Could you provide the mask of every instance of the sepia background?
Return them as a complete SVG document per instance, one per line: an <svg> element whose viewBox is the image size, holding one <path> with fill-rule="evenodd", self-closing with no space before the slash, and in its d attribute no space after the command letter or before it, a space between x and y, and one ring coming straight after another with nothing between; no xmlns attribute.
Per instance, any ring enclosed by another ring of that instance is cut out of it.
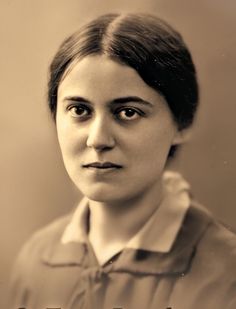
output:
<svg viewBox="0 0 236 309"><path fill-rule="evenodd" d="M232 0L134 0L98 1L92 0L0 0L0 36L1 44L0 71L1 89L0 94L1 110L0 131L1 155L0 166L1 174L0 199L1 203L0 230L1 253L0 258L0 307L4 308L5 295L10 268L20 248L33 232L57 217L71 210L80 196L74 188L64 170L57 142L55 129L47 109L46 100L47 68L58 46L65 37L81 25L97 15L108 12L142 11L155 13L166 20L181 32L192 53L197 68L201 93L200 107L197 117L191 142L183 148L175 165L191 183L194 196L232 229L236 229L235 189L236 185L236 17L236 2Z"/></svg>

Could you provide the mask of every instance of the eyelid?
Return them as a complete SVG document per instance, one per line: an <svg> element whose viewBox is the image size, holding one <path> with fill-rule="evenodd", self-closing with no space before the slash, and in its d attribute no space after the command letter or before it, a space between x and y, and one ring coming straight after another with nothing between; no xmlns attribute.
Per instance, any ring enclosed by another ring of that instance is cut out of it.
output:
<svg viewBox="0 0 236 309"><path fill-rule="evenodd" d="M141 118L146 116L146 113L139 109L134 107L126 106L124 106L117 109L116 108L114 115L117 120L123 122L132 122L137 120ZM131 110L135 112L136 114L136 116L132 117L123 117L120 115L122 111L126 111L127 110Z"/></svg>
<svg viewBox="0 0 236 309"><path fill-rule="evenodd" d="M90 112L92 112L92 108L86 104L84 103L78 103L72 102L74 103L71 103L66 106L66 110L69 111L73 108L78 108L80 107Z"/></svg>
<svg viewBox="0 0 236 309"><path fill-rule="evenodd" d="M115 107L110 109L115 118L120 121L125 121L125 122L129 121L133 121L138 119L141 117L145 117L147 116L147 112L135 106L127 105L126 104L121 106L115 108ZM66 107L66 111L70 113L72 118L76 118L82 121L83 120L90 118L94 112L94 108L89 104L85 102L79 102L69 101ZM127 110L131 110L135 112L137 114L136 117L131 118L119 115L122 111L126 111ZM74 108L77 109L81 108L83 110L81 115L77 114L76 111L72 111Z"/></svg>
<svg viewBox="0 0 236 309"><path fill-rule="evenodd" d="M90 107L83 103L71 103L73 104L68 104L68 107L67 105L66 110L72 114L71 116L74 118L82 119L88 117L89 117L92 112L92 111L91 107ZM87 114L85 115L76 115L76 112L73 116L72 111L73 108L81 108L85 110Z"/></svg>
<svg viewBox="0 0 236 309"><path fill-rule="evenodd" d="M84 102L81 102L69 101L67 105L66 104L66 108L67 110L73 107L80 107L80 106L85 108L86 109L92 109L92 107L88 104Z"/></svg>
<svg viewBox="0 0 236 309"><path fill-rule="evenodd" d="M120 111L129 109L133 110L139 114L144 116L146 113L140 109L136 107L130 106L124 106L120 107L115 110L115 114L119 113Z"/></svg>

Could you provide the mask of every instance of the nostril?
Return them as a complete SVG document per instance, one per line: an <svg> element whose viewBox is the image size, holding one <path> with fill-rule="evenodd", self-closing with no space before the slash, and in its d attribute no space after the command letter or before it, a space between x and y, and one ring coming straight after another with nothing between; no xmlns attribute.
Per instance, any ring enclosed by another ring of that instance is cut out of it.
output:
<svg viewBox="0 0 236 309"><path fill-rule="evenodd" d="M96 144L92 145L87 145L88 147L93 148L97 151L107 151L113 148L112 146L109 146L105 144Z"/></svg>
<svg viewBox="0 0 236 309"><path fill-rule="evenodd" d="M115 145L115 141L113 139L109 138L110 139L92 138L94 139L88 138L87 141L87 147L96 149L97 150L107 150L112 149Z"/></svg>

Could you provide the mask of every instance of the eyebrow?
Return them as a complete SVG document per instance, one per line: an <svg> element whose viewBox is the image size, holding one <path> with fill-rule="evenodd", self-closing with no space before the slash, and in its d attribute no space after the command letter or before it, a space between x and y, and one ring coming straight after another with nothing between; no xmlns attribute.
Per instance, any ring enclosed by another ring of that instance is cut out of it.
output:
<svg viewBox="0 0 236 309"><path fill-rule="evenodd" d="M115 99L112 102L115 104L123 104L131 102L135 102L139 103L152 107L153 105L153 104L147 101L142 99L142 98L135 96L129 96L127 97L123 97Z"/></svg>
<svg viewBox="0 0 236 309"><path fill-rule="evenodd" d="M63 98L64 103L66 101L82 102L89 103L91 102L85 98L84 98L80 96L67 96Z"/></svg>
<svg viewBox="0 0 236 309"><path fill-rule="evenodd" d="M146 105L150 107L153 107L153 104L139 97L135 96L129 96L125 97L117 98L111 101L111 104L126 104L131 102L140 103L144 105ZM83 97L79 96L67 96L62 100L65 101L70 101L79 102L90 103L91 105L91 102L87 99Z"/></svg>

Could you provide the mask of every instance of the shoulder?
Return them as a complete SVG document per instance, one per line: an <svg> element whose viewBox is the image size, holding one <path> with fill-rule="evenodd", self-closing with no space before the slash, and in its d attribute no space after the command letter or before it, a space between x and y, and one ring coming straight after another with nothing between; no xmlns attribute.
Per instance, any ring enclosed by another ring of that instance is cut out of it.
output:
<svg viewBox="0 0 236 309"><path fill-rule="evenodd" d="M12 268L11 273L8 292L8 298L9 308L15 308L20 306L26 306L27 300L29 296L30 290L34 285L40 284L40 287L34 290L41 290L45 279L45 270L42 263L42 252L46 251L54 245L52 244L57 244L60 240L62 234L72 215L67 215L55 220L43 228L35 232L23 246L18 255Z"/></svg>
<svg viewBox="0 0 236 309"><path fill-rule="evenodd" d="M31 278L32 270L36 270L37 266L41 264L42 253L46 251L50 248L55 244L59 243L62 234L66 226L70 222L71 214L68 215L64 216L57 219L47 225L34 233L22 247L18 255L12 268L11 277L11 286L15 281L19 281L23 276L25 281Z"/></svg>
<svg viewBox="0 0 236 309"><path fill-rule="evenodd" d="M175 293L172 295L178 300L179 308L235 308L236 300L236 237L235 233L216 220L211 213L199 204L194 203L190 208L185 221L187 221L186 233L192 234L197 233L199 227L203 227L198 237L193 245L194 248L188 272L178 282L175 288ZM196 227L194 230L192 226Z"/></svg>
<svg viewBox="0 0 236 309"><path fill-rule="evenodd" d="M208 218L208 223L196 247L196 256L202 255L202 258L207 259L212 259L211 264L222 262L224 265L224 269L227 267L226 262L231 262L235 264L236 262L236 235L233 230L227 227L213 217L213 215L201 205L195 203L192 207L193 207L193 212L195 211L200 212L202 216ZM235 275L236 273L236 267L235 269Z"/></svg>
<svg viewBox="0 0 236 309"><path fill-rule="evenodd" d="M190 273L194 273L196 270L196 278L199 277L202 271L202 278L206 277L206 271L209 275L211 272L220 276L233 276L236 280L236 234L217 220L206 208L196 202L193 202L186 215L183 224L181 232L185 247L190 245L193 249L192 257L190 265Z"/></svg>
<svg viewBox="0 0 236 309"><path fill-rule="evenodd" d="M64 230L71 219L71 214L58 218L56 219L55 220L44 227L35 232L23 246L21 250L18 258L22 259L25 257L29 258L29 252L31 257L32 256L38 252L41 252L43 248L49 246L53 243L59 241Z"/></svg>

